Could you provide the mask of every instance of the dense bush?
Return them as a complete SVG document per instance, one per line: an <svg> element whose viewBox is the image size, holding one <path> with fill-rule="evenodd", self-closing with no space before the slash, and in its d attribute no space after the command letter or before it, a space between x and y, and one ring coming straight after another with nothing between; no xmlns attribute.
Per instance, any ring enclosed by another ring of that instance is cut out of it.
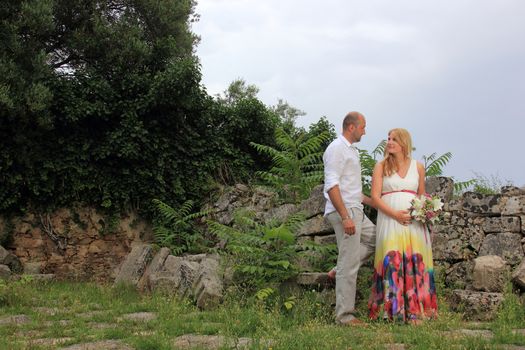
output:
<svg viewBox="0 0 525 350"><path fill-rule="evenodd" d="M200 65L194 54L195 36L189 29L195 5L193 1L74 1L52 0L43 2L6 0L0 10L0 172L0 211L23 209L27 204L46 209L79 201L115 211L130 207L149 210L151 199L156 198L178 206L188 199L201 199L216 180L227 182L246 179L267 163L249 145L250 141L271 145L278 117L255 97L246 96L229 103L210 97L201 85Z"/></svg>

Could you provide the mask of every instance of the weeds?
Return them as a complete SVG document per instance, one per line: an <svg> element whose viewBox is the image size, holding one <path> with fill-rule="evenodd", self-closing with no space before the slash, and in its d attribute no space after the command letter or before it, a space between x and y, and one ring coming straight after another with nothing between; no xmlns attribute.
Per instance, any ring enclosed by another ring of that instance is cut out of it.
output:
<svg viewBox="0 0 525 350"><path fill-rule="evenodd" d="M118 340L136 349L173 349L176 338L188 334L223 336L227 344L235 344L239 338L247 337L252 340L249 349L376 349L395 348L394 343L409 349L491 349L525 345L525 335L519 330L525 328L525 313L522 300L508 289L505 300L495 321L484 324L473 324L462 322L460 315L448 311L446 300L440 300L440 310L438 319L416 327L379 321L368 322L368 327L351 328L336 326L333 321L333 290L319 291L314 290L271 288L259 293L263 298L257 298L255 293L246 296L240 289L231 288L227 294L224 303L213 311L199 311L189 300L170 297L162 293L140 294L128 286L99 286L88 283L74 283L60 282L41 284L34 281L6 282L7 287L18 289L17 297L0 309L0 349L54 348L35 345L38 339L65 339L61 346L101 340ZM123 315L145 310L156 314L157 318L149 321L132 321L124 319ZM492 332L492 338L460 333L464 328ZM22 313L28 317L28 322L19 324L9 323L4 320ZM294 306L286 309L285 302L294 296ZM360 303L357 308L366 315L366 305ZM362 291L361 301L366 302L368 291ZM368 277L363 273L363 282Z"/></svg>

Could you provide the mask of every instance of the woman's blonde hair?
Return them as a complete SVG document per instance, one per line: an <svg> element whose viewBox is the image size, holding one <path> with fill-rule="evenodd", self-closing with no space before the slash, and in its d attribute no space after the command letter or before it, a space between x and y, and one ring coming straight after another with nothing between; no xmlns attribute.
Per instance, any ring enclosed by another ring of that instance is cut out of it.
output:
<svg viewBox="0 0 525 350"><path fill-rule="evenodd" d="M411 157L412 146L412 142L410 134L406 129L400 128L396 128L389 131L388 135L393 137L396 142L401 146L402 152L406 158ZM383 176L389 176L398 171L397 166L395 159L388 151L385 146L385 156L383 162Z"/></svg>

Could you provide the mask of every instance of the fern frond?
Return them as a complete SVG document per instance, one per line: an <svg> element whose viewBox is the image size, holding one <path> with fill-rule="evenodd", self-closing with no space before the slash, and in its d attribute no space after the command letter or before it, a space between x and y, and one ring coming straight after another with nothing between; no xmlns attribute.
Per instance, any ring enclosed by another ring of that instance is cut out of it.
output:
<svg viewBox="0 0 525 350"><path fill-rule="evenodd" d="M428 156L426 156L424 155L423 157L425 168L434 160L438 153L434 152Z"/></svg>
<svg viewBox="0 0 525 350"><path fill-rule="evenodd" d="M275 132L275 139L278 146L282 149L288 151L295 151L296 149L296 143L291 136L286 133L282 128L277 128Z"/></svg>
<svg viewBox="0 0 525 350"><path fill-rule="evenodd" d="M426 176L439 176L443 174L443 169L450 160L452 156L452 152L447 152L442 155L436 158L436 153L434 153L428 157L424 157L425 163ZM426 162L430 161L430 163Z"/></svg>
<svg viewBox="0 0 525 350"><path fill-rule="evenodd" d="M182 221L188 221L196 219L201 217L205 217L217 211L215 210L217 209L210 209L206 210L202 210L198 212L189 214L184 216L181 220Z"/></svg>
<svg viewBox="0 0 525 350"><path fill-rule="evenodd" d="M289 296L291 297L287 298L283 304L286 310L291 310L296 304L296 297L294 296Z"/></svg>
<svg viewBox="0 0 525 350"><path fill-rule="evenodd" d="M268 265L274 267L283 267L281 268L287 269L290 267L291 263L287 260L283 260L273 261L271 260L267 262Z"/></svg>
<svg viewBox="0 0 525 350"><path fill-rule="evenodd" d="M236 235L241 235L241 233L230 226L224 225L212 220L207 220L207 224L211 233L215 235L221 239L225 239L227 240Z"/></svg>
<svg viewBox="0 0 525 350"><path fill-rule="evenodd" d="M244 265L239 268L240 271L244 273L251 274L258 274L263 275L266 271L267 270L265 267L252 265Z"/></svg>
<svg viewBox="0 0 525 350"><path fill-rule="evenodd" d="M254 142L250 142L250 145L255 148L258 152L262 154L267 155L273 158L274 157L279 154L280 151L279 151L272 147L255 143Z"/></svg>
<svg viewBox="0 0 525 350"><path fill-rule="evenodd" d="M476 184L476 179L471 179L466 181L456 182L454 184L454 190L456 193L460 193L464 191L470 187Z"/></svg>
<svg viewBox="0 0 525 350"><path fill-rule="evenodd" d="M185 217L189 215L190 215L191 212L193 207L194 202L190 200L186 200L179 209L179 217Z"/></svg>
<svg viewBox="0 0 525 350"><path fill-rule="evenodd" d="M154 239L157 244L162 247L167 246L169 243L170 238L171 234L171 230L170 230L163 226L155 226L153 229Z"/></svg>
<svg viewBox="0 0 525 350"><path fill-rule="evenodd" d="M274 166L279 167L286 167L290 164L292 164L297 161L289 154L285 152L282 152L277 155L272 158L272 159Z"/></svg>
<svg viewBox="0 0 525 350"><path fill-rule="evenodd" d="M171 255L178 256L182 255L186 250L186 247L171 247L170 249Z"/></svg>
<svg viewBox="0 0 525 350"><path fill-rule="evenodd" d="M255 296L260 300L264 300L268 298L271 295L275 293L275 291L273 288L267 287L268 288L264 288L256 292Z"/></svg>
<svg viewBox="0 0 525 350"><path fill-rule="evenodd" d="M376 158L376 156L380 156L384 154L385 152L386 144L386 140L381 140L374 150L372 151L372 155L375 160Z"/></svg>
<svg viewBox="0 0 525 350"><path fill-rule="evenodd" d="M313 184L314 186L318 184L322 183L324 176L323 172L319 172L311 172L301 178L301 182L304 183Z"/></svg>
<svg viewBox="0 0 525 350"><path fill-rule="evenodd" d="M228 244L228 249L232 252L238 254L243 254L247 256L255 256L262 255L266 253L266 250L258 247L252 246L248 246L244 244L230 244L229 246Z"/></svg>
<svg viewBox="0 0 525 350"><path fill-rule="evenodd" d="M160 214L163 219L169 222L175 221L179 219L180 218L180 214L173 208L167 204L157 199L153 199L152 202L155 206L157 210Z"/></svg>
<svg viewBox="0 0 525 350"><path fill-rule="evenodd" d="M255 174L263 180L269 184L276 186L284 182L282 177L278 176L275 174L270 172L262 171L257 171Z"/></svg>
<svg viewBox="0 0 525 350"><path fill-rule="evenodd" d="M315 153L312 153L304 156L300 161L303 167L304 166L311 164L320 165L322 165L322 157L323 153L319 152Z"/></svg>
<svg viewBox="0 0 525 350"><path fill-rule="evenodd" d="M314 164L309 164L303 165L303 168L302 168L305 172L312 171L320 171L318 172L324 173L324 167L322 163L318 163Z"/></svg>
<svg viewBox="0 0 525 350"><path fill-rule="evenodd" d="M280 240L289 244L293 243L295 239L295 237L288 227L287 227L283 224L278 227L272 228L271 229L267 228L263 231L264 233L263 239L265 240L269 240L273 239Z"/></svg>
<svg viewBox="0 0 525 350"><path fill-rule="evenodd" d="M304 213L302 212L298 212L289 216L286 221L285 224L290 230L290 231L295 233L299 231L304 224L305 222L306 217Z"/></svg>
<svg viewBox="0 0 525 350"><path fill-rule="evenodd" d="M300 158L302 158L310 154L320 152L320 148L323 143L328 140L330 134L326 131L314 137L309 138L309 139L302 143L298 145L298 153Z"/></svg>

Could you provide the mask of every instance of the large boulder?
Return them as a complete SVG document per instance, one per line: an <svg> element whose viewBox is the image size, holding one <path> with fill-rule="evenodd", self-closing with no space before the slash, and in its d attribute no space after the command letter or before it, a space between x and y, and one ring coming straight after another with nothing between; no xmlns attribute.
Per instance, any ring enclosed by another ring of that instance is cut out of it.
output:
<svg viewBox="0 0 525 350"><path fill-rule="evenodd" d="M299 211L303 212L307 218L311 218L320 214L324 214L325 204L326 206L326 200L323 193L324 187L323 185L317 185L312 191L308 199L300 203L299 207Z"/></svg>
<svg viewBox="0 0 525 350"><path fill-rule="evenodd" d="M17 256L13 254L1 246L0 247L0 264L8 266L11 271L15 273L19 273L23 272L23 268L22 264Z"/></svg>
<svg viewBox="0 0 525 350"><path fill-rule="evenodd" d="M505 262L501 257L492 255L482 256L474 259L473 280L472 286L474 290L489 292L503 292L509 276L509 269Z"/></svg>
<svg viewBox="0 0 525 350"><path fill-rule="evenodd" d="M218 222L225 225L229 225L233 223L234 213L236 210L241 209L255 212L257 219L264 221L268 218L267 212L275 207L277 194L262 187L251 188L243 184L238 184L233 187L225 189L217 201L204 207L205 210L210 210L214 213L210 216Z"/></svg>
<svg viewBox="0 0 525 350"><path fill-rule="evenodd" d="M273 220L280 222L284 222L289 216L297 212L297 206L294 204L288 203L279 206L261 214L262 220L267 223Z"/></svg>
<svg viewBox="0 0 525 350"><path fill-rule="evenodd" d="M160 290L166 293L176 295L193 297L196 301L198 307L202 309L209 309L215 307L221 302L223 297L224 283L218 256L212 255L201 254L180 257L169 255L165 260L164 265L147 276L148 280L148 285L151 290Z"/></svg>
<svg viewBox="0 0 525 350"><path fill-rule="evenodd" d="M152 258L152 252L153 254L152 246L148 244L138 244L133 247L131 251L125 259L119 269L115 280L115 284L123 283L132 285L138 288L138 284Z"/></svg>
<svg viewBox="0 0 525 350"><path fill-rule="evenodd" d="M463 195L463 210L470 212L486 215L501 214L501 200L502 196L500 194L496 194L486 195L473 192L465 192Z"/></svg>
<svg viewBox="0 0 525 350"><path fill-rule="evenodd" d="M216 307L222 301L224 288L222 279L219 273L220 268L219 265L219 261L217 257L213 256L213 257L206 258L201 261L198 276L193 285L193 293L195 297L197 306L202 309L210 309Z"/></svg>
<svg viewBox="0 0 525 350"><path fill-rule="evenodd" d="M454 188L454 184L452 178L447 177L434 176L436 177L428 177L425 182L425 191L432 195L436 195L441 198L445 202L449 202L452 198Z"/></svg>
<svg viewBox="0 0 525 350"><path fill-rule="evenodd" d="M514 266L521 262L524 256L523 249L521 245L522 236L518 233L502 232L503 233L492 234L488 234L485 238L479 252L479 256L490 255L497 255L503 258L509 265Z"/></svg>
<svg viewBox="0 0 525 350"><path fill-rule="evenodd" d="M308 273L304 272L306 273L301 273L297 276L296 281L297 284L307 287L310 289L315 288L321 286L326 286L332 283L329 278L327 273Z"/></svg>
<svg viewBox="0 0 525 350"><path fill-rule="evenodd" d="M463 208L463 198L454 198L447 202L446 201L443 210L447 211L448 212L457 212L462 210Z"/></svg>
<svg viewBox="0 0 525 350"><path fill-rule="evenodd" d="M329 222L322 215L318 215L309 219L302 225L297 234L297 236L312 236L333 234L334 232L333 228Z"/></svg>
<svg viewBox="0 0 525 350"><path fill-rule="evenodd" d="M508 196L514 196L525 195L525 187L520 188L515 186L510 185L508 186L502 186L501 189L501 194Z"/></svg>
<svg viewBox="0 0 525 350"><path fill-rule="evenodd" d="M0 264L0 279L8 279L11 275L12 274L10 268L6 265Z"/></svg>
<svg viewBox="0 0 525 350"><path fill-rule="evenodd" d="M170 254L170 249L163 247L157 252L149 264L146 268L143 275L140 279L138 283L138 287L141 291L149 288L148 284L150 279L147 277L160 271L161 271L167 258Z"/></svg>
<svg viewBox="0 0 525 350"><path fill-rule="evenodd" d="M198 276L199 266L199 261L193 261L190 259L183 257L169 255L166 259L163 267L157 272L149 275L149 285L151 289L157 289L169 294L177 294L181 296L187 296L192 294L192 287L194 282Z"/></svg>
<svg viewBox="0 0 525 350"><path fill-rule="evenodd" d="M439 260L456 261L474 258L482 244L484 238L484 234L480 226L473 224L462 226L450 224L438 225L434 228L433 240L432 245L433 245L434 259Z"/></svg>
<svg viewBox="0 0 525 350"><path fill-rule="evenodd" d="M470 286L471 286L472 282L474 263L471 259L457 263L453 264L446 269L446 275L445 282L447 287L457 289L465 289Z"/></svg>
<svg viewBox="0 0 525 350"><path fill-rule="evenodd" d="M521 290L525 290L525 259L523 259L518 267L513 271L512 276L512 280L516 285L520 287Z"/></svg>
<svg viewBox="0 0 525 350"><path fill-rule="evenodd" d="M521 232L521 226L520 217L508 216L506 217L488 217L484 218L483 227L484 233L512 232L517 233Z"/></svg>
<svg viewBox="0 0 525 350"><path fill-rule="evenodd" d="M502 214L504 215L508 215L525 214L525 194L524 194L516 196L508 197L506 197L502 202Z"/></svg>
<svg viewBox="0 0 525 350"><path fill-rule="evenodd" d="M0 245L5 243L8 241L10 234L10 230L8 230L8 220L5 218L1 216L0 217Z"/></svg>
<svg viewBox="0 0 525 350"><path fill-rule="evenodd" d="M468 320L479 321L488 321L493 319L496 315L498 309L504 298L502 293L483 292L468 290L453 290L450 300L451 309L454 311L463 313L464 318Z"/></svg>

